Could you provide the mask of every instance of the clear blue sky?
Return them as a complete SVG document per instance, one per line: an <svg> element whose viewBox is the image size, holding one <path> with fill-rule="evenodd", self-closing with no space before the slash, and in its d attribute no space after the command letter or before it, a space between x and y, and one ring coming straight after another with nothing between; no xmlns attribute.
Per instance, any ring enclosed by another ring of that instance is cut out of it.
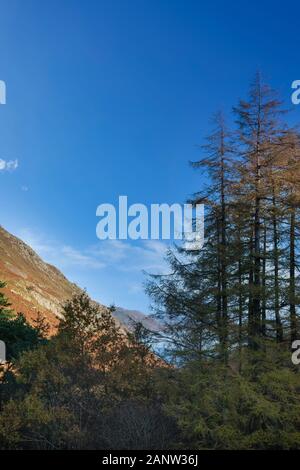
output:
<svg viewBox="0 0 300 470"><path fill-rule="evenodd" d="M153 271L163 269L162 257L163 247L160 243L125 242L118 244L99 242L95 235L97 205L104 202L116 203L119 195L126 194L132 203L181 202L200 186L201 176L190 169L187 162L199 156L197 146L209 129L208 123L210 115L221 107L228 111L240 96L244 96L255 72L258 68L289 104L291 82L300 78L299 56L299 2L254 1L250 2L227 1L157 0L0 0L0 79L7 83L7 104L0 107L0 160L18 160L19 166L13 171L0 171L0 223L32 244L45 259L54 263L69 277L87 289L98 300L147 311L149 302L142 290L142 269ZM300 107L294 111L293 119L300 119Z"/></svg>

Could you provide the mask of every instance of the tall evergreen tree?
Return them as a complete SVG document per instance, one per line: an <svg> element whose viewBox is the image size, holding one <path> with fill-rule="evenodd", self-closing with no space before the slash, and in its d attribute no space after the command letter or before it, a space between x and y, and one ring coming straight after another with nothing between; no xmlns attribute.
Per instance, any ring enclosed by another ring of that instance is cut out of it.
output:
<svg viewBox="0 0 300 470"><path fill-rule="evenodd" d="M292 340L296 338L298 330L299 300L299 247L297 242L299 231L300 170L299 165L299 136L282 123L283 110L275 92L262 82L259 73L251 85L248 100L240 100L235 110L236 128L228 132L222 115L218 114L214 122L215 127L204 148L204 157L191 165L209 174L209 186L202 187L194 196L193 203L204 203L206 207L205 218L205 245L201 251L188 252L178 247L167 255L171 269L171 275L151 277L147 290L154 300L156 310L166 321L174 349L185 361L209 356L222 359L226 363L238 353L240 370L242 366L242 352L248 346L254 351L264 350L269 341L283 342L289 333Z"/></svg>
<svg viewBox="0 0 300 470"><path fill-rule="evenodd" d="M12 311L9 307L11 306L11 304L8 299L4 293L0 291L0 317L9 317L12 315ZM6 287L6 283L2 281L0 281L0 289L4 289Z"/></svg>

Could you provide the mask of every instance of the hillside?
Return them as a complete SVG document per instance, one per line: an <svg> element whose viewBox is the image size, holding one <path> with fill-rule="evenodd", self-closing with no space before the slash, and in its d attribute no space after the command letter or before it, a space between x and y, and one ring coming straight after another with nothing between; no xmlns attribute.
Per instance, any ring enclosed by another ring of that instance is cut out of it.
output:
<svg viewBox="0 0 300 470"><path fill-rule="evenodd" d="M21 240L10 233L0 226L0 279L7 283L6 294L9 298L15 311L24 313L27 319L31 322L36 318L39 312L46 318L50 325L54 332L61 316L61 304L75 294L81 291L80 287L70 281L55 267L45 262L36 254L34 250ZM121 308L117 308L115 314L116 321L127 328L130 327L130 319L141 322L148 328L155 330L159 329L159 325L150 318L137 311L131 311Z"/></svg>
<svg viewBox="0 0 300 470"><path fill-rule="evenodd" d="M0 227L0 278L7 283L6 293L12 303L14 310L23 312L27 318L31 321L36 317L39 312L45 316L52 328L55 328L61 313L61 303L80 290L75 284L68 281L64 275L53 266L46 263L26 244L19 239Z"/></svg>

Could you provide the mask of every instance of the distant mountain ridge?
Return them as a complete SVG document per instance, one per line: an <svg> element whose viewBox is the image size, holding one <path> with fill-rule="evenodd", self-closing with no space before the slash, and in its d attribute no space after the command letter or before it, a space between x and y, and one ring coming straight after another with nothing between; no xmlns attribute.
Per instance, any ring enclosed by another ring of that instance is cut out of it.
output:
<svg viewBox="0 0 300 470"><path fill-rule="evenodd" d="M7 282L6 293L12 304L12 308L17 312L22 312L30 322L35 320L39 312L46 318L51 328L51 332L55 331L61 317L61 305L75 294L82 292L82 289L70 281L55 267L43 261L31 247L15 236L10 233L0 226L0 280ZM118 323L127 329L130 329L132 320L143 323L146 328L156 331L160 328L158 323L154 320L138 311L132 310L128 310L118 307L113 315ZM106 307L98 303L101 309Z"/></svg>
<svg viewBox="0 0 300 470"><path fill-rule="evenodd" d="M114 317L118 319L121 324L122 324L130 330L134 323L142 323L144 327L154 332L160 332L162 329L162 325L160 324L154 319L150 316L148 316L136 310L130 310L119 307L117 307L114 313Z"/></svg>

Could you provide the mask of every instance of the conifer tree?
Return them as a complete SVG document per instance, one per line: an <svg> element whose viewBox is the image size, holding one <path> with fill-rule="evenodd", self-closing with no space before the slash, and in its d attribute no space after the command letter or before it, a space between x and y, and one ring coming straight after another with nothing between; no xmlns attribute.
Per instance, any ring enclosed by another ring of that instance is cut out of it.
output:
<svg viewBox="0 0 300 470"><path fill-rule="evenodd" d="M12 311L9 307L11 306L11 304L3 292L0 291L0 317L9 317L12 315ZM2 281L0 281L0 289L4 289L6 287L6 283Z"/></svg>
<svg viewBox="0 0 300 470"><path fill-rule="evenodd" d="M298 320L299 312L299 204L300 198L299 135L281 122L284 112L275 92L262 81L258 73L251 86L248 100L241 100L234 109L237 127L228 132L221 114L217 115L214 122L215 128L202 148L205 156L191 165L209 175L209 186L204 184L194 196L192 203L205 203L205 243L202 250L189 252L182 248L171 250L168 256L172 274L164 276L153 276L148 283L148 291L155 303L154 308L162 318L166 319L166 329L170 334L175 352L186 361L208 357L218 358L226 362L238 353L240 370L242 370L242 352L248 345L252 351L264 351L271 340L281 344L289 336L292 340L296 338L299 330Z"/></svg>

